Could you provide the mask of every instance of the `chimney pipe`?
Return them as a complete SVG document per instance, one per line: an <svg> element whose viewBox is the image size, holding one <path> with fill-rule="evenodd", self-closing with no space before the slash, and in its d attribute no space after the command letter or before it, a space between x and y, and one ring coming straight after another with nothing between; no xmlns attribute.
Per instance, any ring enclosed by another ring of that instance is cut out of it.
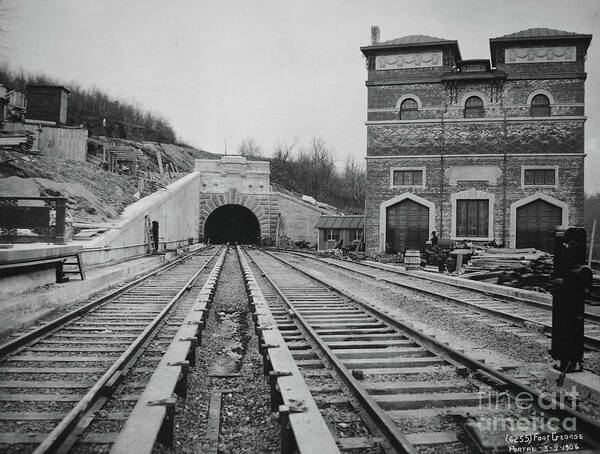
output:
<svg viewBox="0 0 600 454"><path fill-rule="evenodd" d="M372 26L371 29L371 44L374 45L379 44L380 38L380 30L378 26Z"/></svg>

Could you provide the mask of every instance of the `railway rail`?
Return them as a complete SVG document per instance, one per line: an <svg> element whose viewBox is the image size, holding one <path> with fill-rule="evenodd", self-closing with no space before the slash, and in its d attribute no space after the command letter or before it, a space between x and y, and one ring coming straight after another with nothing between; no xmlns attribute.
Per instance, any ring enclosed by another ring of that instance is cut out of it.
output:
<svg viewBox="0 0 600 454"><path fill-rule="evenodd" d="M406 271L398 269L394 270L389 266L376 263L353 262L317 257L311 254L292 252L295 256L310 260L316 260L323 264L353 272L372 279L432 296L441 297L453 303L482 314L494 316L518 325L536 329L541 332L550 333L552 329L552 303L511 296L511 297L494 294L489 291L467 288L460 281L450 282L440 282L435 276L427 277L425 272ZM584 325L584 341L587 348L600 349L600 314L586 311Z"/></svg>
<svg viewBox="0 0 600 454"><path fill-rule="evenodd" d="M0 347L0 451L5 452L33 452L37 454L55 452L100 452L109 450L128 416L174 337L200 289L201 276L208 274L210 264L225 254L226 249L215 247L191 253L87 304L83 307L66 315ZM187 361L180 361L173 369L184 379ZM193 351L194 338L186 338L187 352Z"/></svg>
<svg viewBox="0 0 600 454"><path fill-rule="evenodd" d="M579 443L580 452L595 453L600 445L600 424L570 406L562 405L552 396L542 394L528 385L464 354L400 321L393 319L370 304L333 287L281 257L262 250L247 250L248 256L271 286L279 299L285 302L285 309L273 306L273 315L300 365L317 369L325 367L320 360L298 349L305 335L318 346L318 350L343 378L346 385L381 430L384 440L378 447L392 446L394 452L421 453L472 452L487 452L508 450L503 432L488 428L484 422L525 419L539 423L538 432L543 432L554 416L561 422L573 417L585 441ZM519 405L518 397L526 393L536 405L525 408ZM492 406L481 405L492 395L504 397Z"/></svg>
<svg viewBox="0 0 600 454"><path fill-rule="evenodd" d="M544 432L554 416L560 422L572 417L584 440L576 440L582 453L596 452L600 445L600 424L552 396L544 394L382 312L368 302L331 286L293 263L282 255L236 247L244 281L272 390L270 403L280 418L282 452L306 454L347 452L368 454L488 452L507 448L503 432L490 428L486 421L524 418L540 425L538 432ZM220 277L226 254L231 248L198 250L15 340L0 347L0 451L5 452L63 453L110 452L116 454L155 452L157 441L173 449L176 400L187 395L187 372L195 363L196 348L218 284L233 285ZM211 401L212 437L219 443L218 414ZM540 405L522 408L518 396L525 393Z"/></svg>

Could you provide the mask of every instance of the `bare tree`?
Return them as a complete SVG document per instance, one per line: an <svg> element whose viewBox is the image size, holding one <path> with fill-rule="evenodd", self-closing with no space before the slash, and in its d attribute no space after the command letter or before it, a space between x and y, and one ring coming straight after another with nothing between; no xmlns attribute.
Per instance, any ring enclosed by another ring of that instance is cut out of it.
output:
<svg viewBox="0 0 600 454"><path fill-rule="evenodd" d="M313 138L309 150L309 154L312 167L311 177L312 183L312 191L316 196L318 198L326 198L330 192L330 182L331 178L334 173L334 160L331 151L327 146L325 141L321 138Z"/></svg>
<svg viewBox="0 0 600 454"><path fill-rule="evenodd" d="M271 161L271 182L293 191L311 196L321 202L328 203L349 212L359 214L363 212L366 188L366 176L364 163L360 159L348 157L340 170L336 168L331 148L320 138L315 138L306 146L298 146L298 138L291 142L277 140L273 150L273 157Z"/></svg>
<svg viewBox="0 0 600 454"><path fill-rule="evenodd" d="M356 206L364 206L366 190L366 174L364 165L357 163L355 158L348 156L345 163L344 178L344 191L351 199Z"/></svg>
<svg viewBox="0 0 600 454"><path fill-rule="evenodd" d="M262 149L257 143L255 139L251 137L246 137L241 143L238 148L238 154L243 156L250 157L260 157L262 154Z"/></svg>
<svg viewBox="0 0 600 454"><path fill-rule="evenodd" d="M286 140L281 141L278 138L274 147L273 159L277 161L286 162L290 160L295 149L299 141L299 137L295 137L289 144Z"/></svg>

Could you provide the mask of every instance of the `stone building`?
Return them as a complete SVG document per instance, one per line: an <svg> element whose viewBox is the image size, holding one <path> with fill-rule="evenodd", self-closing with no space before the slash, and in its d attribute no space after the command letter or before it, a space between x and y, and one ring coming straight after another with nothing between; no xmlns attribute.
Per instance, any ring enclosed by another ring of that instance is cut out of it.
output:
<svg viewBox="0 0 600 454"><path fill-rule="evenodd" d="M366 247L368 252L423 247L432 230L441 238L485 243L492 241L512 247L534 247L552 250L552 233L557 225L579 225L583 223L584 111L585 57L592 36L549 29L532 29L490 39L491 60L463 60L457 41L417 35L379 42L379 27L372 27L372 45L360 48L367 60L368 77L367 148L367 192L365 212Z"/></svg>

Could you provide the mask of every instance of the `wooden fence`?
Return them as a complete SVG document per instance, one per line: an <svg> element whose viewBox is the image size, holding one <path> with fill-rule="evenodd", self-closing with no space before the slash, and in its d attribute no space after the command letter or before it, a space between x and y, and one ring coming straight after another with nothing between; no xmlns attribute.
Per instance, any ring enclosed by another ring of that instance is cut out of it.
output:
<svg viewBox="0 0 600 454"><path fill-rule="evenodd" d="M3 129L15 131L21 130L30 131L34 137L34 144L31 150L36 150L45 155L48 155L60 160L66 160L85 161L87 153L87 144L88 130L84 128L65 127L61 127L23 123L6 123Z"/></svg>

